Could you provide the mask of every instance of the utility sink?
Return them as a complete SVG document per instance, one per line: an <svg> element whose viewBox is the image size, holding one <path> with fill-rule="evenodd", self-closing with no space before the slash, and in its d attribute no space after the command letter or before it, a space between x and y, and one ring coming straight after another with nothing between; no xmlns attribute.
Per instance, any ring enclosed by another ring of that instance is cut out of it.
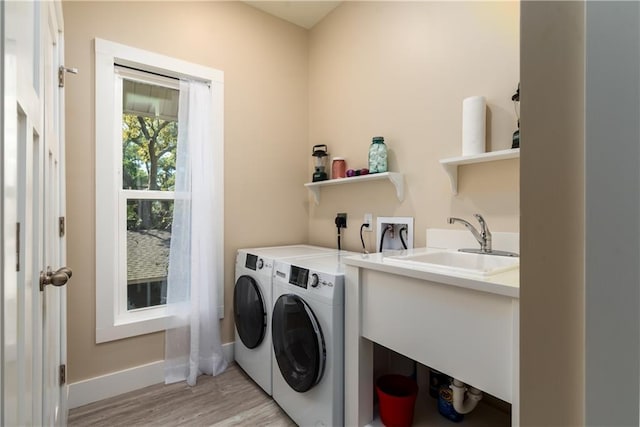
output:
<svg viewBox="0 0 640 427"><path fill-rule="evenodd" d="M470 253L454 251L438 251L433 252L405 255L398 255L385 257L383 261L390 264L425 270L434 270L438 272L448 272L486 276L490 276L508 271L519 267L519 258L515 257L511 257Z"/></svg>

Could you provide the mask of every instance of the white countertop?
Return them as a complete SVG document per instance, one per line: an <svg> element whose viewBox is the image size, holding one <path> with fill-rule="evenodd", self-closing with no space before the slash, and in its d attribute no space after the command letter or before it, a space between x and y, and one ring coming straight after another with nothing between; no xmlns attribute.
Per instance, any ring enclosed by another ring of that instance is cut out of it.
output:
<svg viewBox="0 0 640 427"><path fill-rule="evenodd" d="M436 269L429 269L428 266L417 268L392 264L384 259L389 256L406 255L442 251L442 249L418 248L405 251L394 251L370 254L362 254L344 258L344 264L383 272L421 279L427 281L451 285L478 291L491 293L513 298L519 298L519 267L502 273L486 276L457 273L445 273Z"/></svg>

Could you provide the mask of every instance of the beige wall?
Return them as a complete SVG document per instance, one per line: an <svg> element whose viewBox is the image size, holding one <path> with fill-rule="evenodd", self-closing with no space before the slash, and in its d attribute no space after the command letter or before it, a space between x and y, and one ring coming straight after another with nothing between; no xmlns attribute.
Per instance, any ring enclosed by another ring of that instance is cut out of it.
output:
<svg viewBox="0 0 640 427"><path fill-rule="evenodd" d="M308 31L265 14L239 2L107 2L65 2L63 6L66 44L66 65L80 68L80 74L68 79L66 91L67 143L68 262L74 271L74 280L68 294L68 361L70 382L76 381L163 359L164 351L163 333L159 333L97 345L95 341L94 110L94 73L92 40L97 37L223 70L225 74L225 317L222 323L223 342L233 341L232 298L235 250L241 247L293 243L307 240L307 193L302 184L307 177L307 65Z"/></svg>
<svg viewBox="0 0 640 427"><path fill-rule="evenodd" d="M584 88L585 53L584 2L525 2L522 6L521 46L522 108L521 207L522 212L521 227L520 349L520 382L521 426L576 426L585 424L584 377L585 362L584 353L584 300L585 200L584 161L585 149Z"/></svg>
<svg viewBox="0 0 640 427"><path fill-rule="evenodd" d="M485 95L488 105L488 149L495 150L510 148L512 135L516 127L516 117L511 99L519 80L519 4L515 2L345 2L311 30L309 44L309 137L307 182L311 177L311 145L326 143L332 156L345 156L349 168L367 168L367 150L373 136L383 135L390 151L389 169L405 173L405 200L400 204L390 183L381 181L328 187L321 190L321 204L310 206L309 235L311 243L336 247L334 217L337 212L347 212L349 216L343 248L360 251L359 229L364 213L371 212L375 216L414 216L415 246L424 246L426 227L447 227L446 218L453 215L471 219L474 212L482 213L493 231L519 231L519 168L517 159L462 167L459 176L459 195L452 195L448 178L438 160L461 155L462 99L474 95ZM369 233L368 249L373 250L375 233Z"/></svg>
<svg viewBox="0 0 640 427"><path fill-rule="evenodd" d="M241 247L292 243L303 241L335 247L334 215L338 211L350 214L344 248L360 250L358 230L364 212L372 212L375 216L415 216L415 246L423 246L426 227L446 227L446 216L454 215L469 218L475 211L483 214L494 231L519 231L519 167L516 159L460 168L458 196L451 195L448 179L437 160L461 154L461 104L464 97L482 94L488 99L488 149L509 149L516 119L510 99L519 80L519 5L515 2L344 2L310 32L277 19L237 2L142 2L65 2L66 64L82 70L67 83L67 123L68 259L74 270L74 286L69 291L69 373L72 382L162 359L164 350L162 333L95 345L95 276L93 65L92 39L98 37L224 70L225 74L225 319L222 323L223 342L233 341L232 298L235 250ZM390 151L390 170L405 173L405 201L398 202L391 184L383 181L322 189L322 203L316 207L301 183L311 181L311 145L327 142L332 156L344 155L350 167L366 167L367 149L373 135L384 135ZM373 233L369 235L369 250L373 250Z"/></svg>

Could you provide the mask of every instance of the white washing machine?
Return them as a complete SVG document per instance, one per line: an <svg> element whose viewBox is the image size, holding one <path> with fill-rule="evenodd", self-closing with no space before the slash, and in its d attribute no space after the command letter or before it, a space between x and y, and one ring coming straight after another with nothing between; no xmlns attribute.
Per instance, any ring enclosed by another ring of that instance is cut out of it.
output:
<svg viewBox="0 0 640 427"><path fill-rule="evenodd" d="M235 340L234 348L235 359L239 366L268 394L272 395L272 376L271 309L273 304L272 295L272 276L274 260L333 253L338 250L308 245L292 245L288 246L242 249L238 250L236 258L234 298Z"/></svg>
<svg viewBox="0 0 640 427"><path fill-rule="evenodd" d="M277 260L274 267L272 331L273 353L273 398L286 413L300 426L344 426L344 271L343 258L358 253L342 251L338 253L291 260Z"/></svg>

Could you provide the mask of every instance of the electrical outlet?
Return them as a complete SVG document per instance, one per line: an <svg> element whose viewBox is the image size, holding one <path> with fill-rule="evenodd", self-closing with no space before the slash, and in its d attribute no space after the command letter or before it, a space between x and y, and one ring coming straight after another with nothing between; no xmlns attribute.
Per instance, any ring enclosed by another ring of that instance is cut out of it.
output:
<svg viewBox="0 0 640 427"><path fill-rule="evenodd" d="M347 213L337 213L335 220L336 226L339 228L347 228Z"/></svg>
<svg viewBox="0 0 640 427"><path fill-rule="evenodd" d="M363 223L369 225L363 230L367 232L371 232L373 231L372 222L373 217L372 213L365 213Z"/></svg>

